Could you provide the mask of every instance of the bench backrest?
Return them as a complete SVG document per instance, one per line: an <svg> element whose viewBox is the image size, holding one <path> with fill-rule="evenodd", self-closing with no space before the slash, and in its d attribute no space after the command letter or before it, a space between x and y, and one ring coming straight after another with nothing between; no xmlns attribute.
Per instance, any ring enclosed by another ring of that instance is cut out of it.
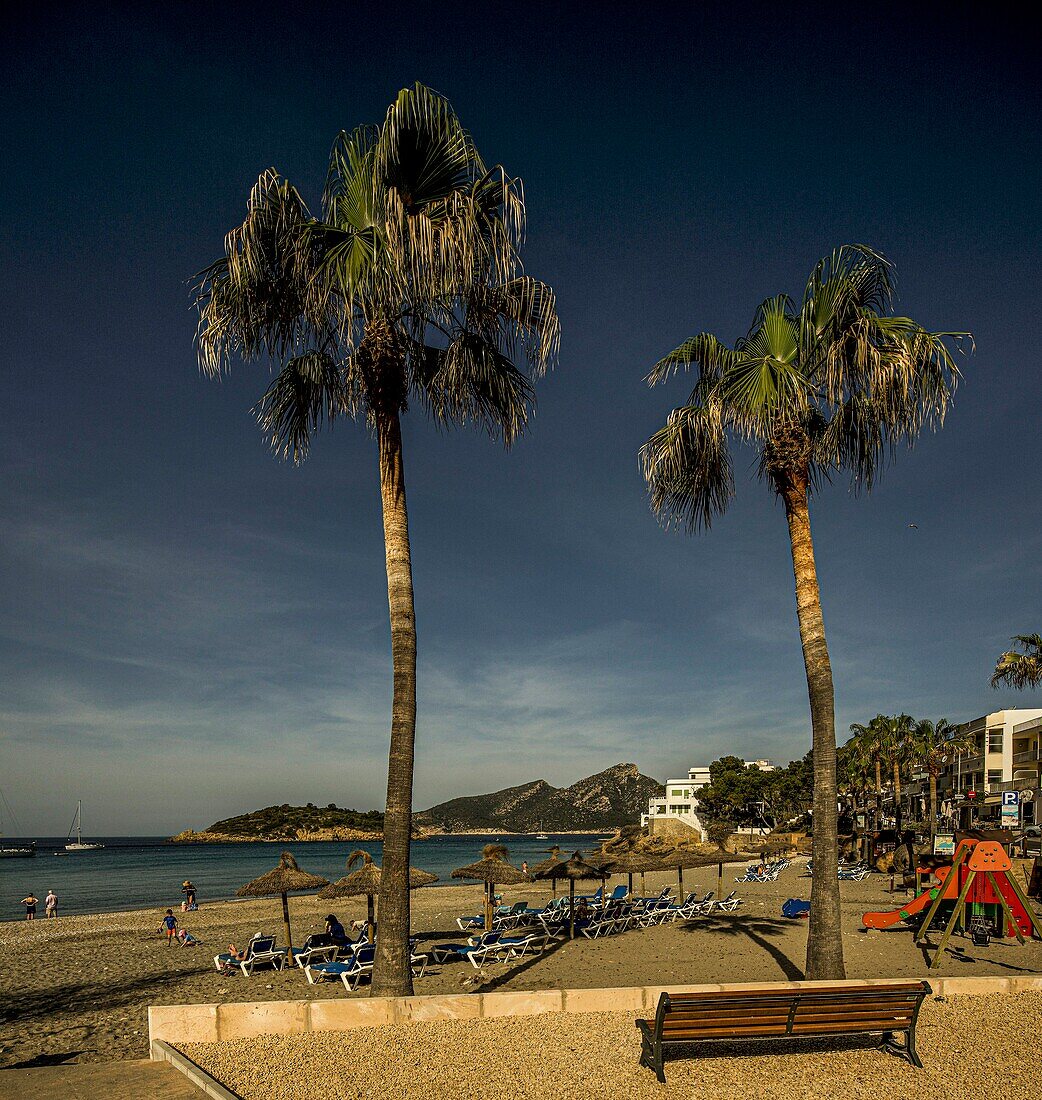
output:
<svg viewBox="0 0 1042 1100"><path fill-rule="evenodd" d="M251 940L248 946L248 957L254 957L272 952L274 948L275 936L268 937L258 937Z"/></svg>
<svg viewBox="0 0 1042 1100"><path fill-rule="evenodd" d="M736 1038L760 1036L812 1035L816 1036L860 1032L905 1031L913 1025L922 1001L931 991L929 984L924 981L882 985L813 987L797 990L774 990L754 989L723 992L661 994L656 1014L656 1029L664 1041L704 1038Z"/></svg>

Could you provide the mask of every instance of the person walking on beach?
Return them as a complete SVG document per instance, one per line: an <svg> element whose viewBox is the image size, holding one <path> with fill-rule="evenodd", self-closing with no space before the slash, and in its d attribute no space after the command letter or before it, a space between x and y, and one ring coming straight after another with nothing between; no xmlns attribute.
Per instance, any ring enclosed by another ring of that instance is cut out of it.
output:
<svg viewBox="0 0 1042 1100"><path fill-rule="evenodd" d="M181 890L186 895L186 899L182 906L183 911L193 911L198 908L196 898L196 889L190 880L184 880Z"/></svg>
<svg viewBox="0 0 1042 1100"><path fill-rule="evenodd" d="M26 908L26 920L31 921L35 919L38 900L31 891L21 902Z"/></svg>
<svg viewBox="0 0 1042 1100"><path fill-rule="evenodd" d="M45 899L45 909L46 917L50 919L57 917L58 900L52 888L50 889Z"/></svg>
<svg viewBox="0 0 1042 1100"><path fill-rule="evenodd" d="M168 909L157 931L161 934L165 933L167 937L168 947L172 946L177 933L177 919L173 914L171 909Z"/></svg>

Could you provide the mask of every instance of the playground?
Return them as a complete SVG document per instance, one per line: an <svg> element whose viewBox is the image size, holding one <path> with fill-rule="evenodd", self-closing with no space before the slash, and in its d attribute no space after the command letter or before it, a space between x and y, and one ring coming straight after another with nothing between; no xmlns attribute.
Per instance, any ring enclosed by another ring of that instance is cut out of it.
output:
<svg viewBox="0 0 1042 1100"><path fill-rule="evenodd" d="M1023 947L1031 940L1042 939L1038 917L1013 862L1000 843L963 838L948 862L932 859L917 867L915 894L911 900L891 910L865 912L861 920L867 930L907 930L913 932L913 942L930 955L929 969L938 969L953 941L953 936L968 940L976 950L988 949L994 941L1015 941Z"/></svg>

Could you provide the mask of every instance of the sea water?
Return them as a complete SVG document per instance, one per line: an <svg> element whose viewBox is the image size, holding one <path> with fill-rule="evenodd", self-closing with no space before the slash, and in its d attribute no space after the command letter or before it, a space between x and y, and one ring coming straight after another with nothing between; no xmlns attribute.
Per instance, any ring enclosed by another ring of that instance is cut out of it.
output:
<svg viewBox="0 0 1042 1100"><path fill-rule="evenodd" d="M52 889L59 899L59 915L66 915L150 908L178 908L183 898L180 887L185 879L196 885L198 902L233 899L237 888L276 867L282 850L290 850L303 870L334 881L344 876L347 856L355 849L366 850L380 865L382 842L259 842L220 844L171 845L162 838L132 837L90 837L106 845L103 849L85 852L65 852L66 838L47 838L36 842L36 858L0 859L0 921L25 916L19 901L31 892L39 899L38 920L44 917L43 898ZM519 867L524 860L531 866L544 859L551 844L558 844L566 856L579 849L586 854L597 848L601 836L551 833L548 840L537 840L533 835L444 835L412 843L412 865L437 874L440 884L462 884L450 877L453 869L478 861L485 843L501 843L508 848L510 862ZM5 837L5 847L26 846L30 841Z"/></svg>

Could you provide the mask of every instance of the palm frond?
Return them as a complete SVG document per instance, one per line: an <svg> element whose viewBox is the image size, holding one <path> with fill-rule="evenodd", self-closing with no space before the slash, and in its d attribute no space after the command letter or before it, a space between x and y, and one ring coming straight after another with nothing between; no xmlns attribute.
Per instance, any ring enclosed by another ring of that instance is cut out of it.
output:
<svg viewBox="0 0 1042 1100"><path fill-rule="evenodd" d="M650 495L652 509L665 524L681 523L691 530L708 529L714 517L725 512L734 493L733 469L719 404L683 406L672 411L665 426L655 433L640 449L640 462Z"/></svg>
<svg viewBox="0 0 1042 1100"><path fill-rule="evenodd" d="M1019 690L1029 687L1036 687L1042 684L1042 635L1036 634L1014 636L1013 640L1024 651L1010 650L1000 655L990 682L996 688L1003 686Z"/></svg>
<svg viewBox="0 0 1042 1100"><path fill-rule="evenodd" d="M688 339L662 359L658 361L645 378L648 385L653 386L665 381L682 368L687 370L694 366L699 368L700 376L708 381L717 380L740 359L739 353L723 344L711 333L704 332Z"/></svg>
<svg viewBox="0 0 1042 1100"><path fill-rule="evenodd" d="M335 361L331 356L321 352L307 352L288 361L273 381L253 411L268 437L273 450L282 457L299 464L307 458L312 434L324 424L330 424L346 405L343 379Z"/></svg>

